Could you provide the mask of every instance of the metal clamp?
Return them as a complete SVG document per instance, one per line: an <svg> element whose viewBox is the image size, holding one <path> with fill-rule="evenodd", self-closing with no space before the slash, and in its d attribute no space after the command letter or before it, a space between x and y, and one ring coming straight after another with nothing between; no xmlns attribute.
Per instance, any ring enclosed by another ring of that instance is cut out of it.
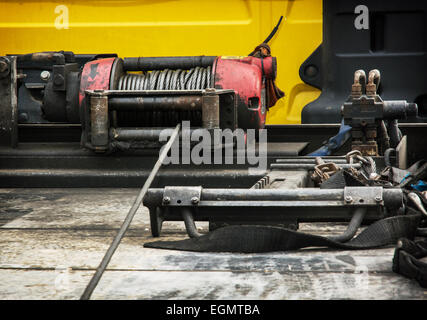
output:
<svg viewBox="0 0 427 320"><path fill-rule="evenodd" d="M344 187L344 201L346 205L355 206L373 206L384 205L383 192L383 187Z"/></svg>
<svg viewBox="0 0 427 320"><path fill-rule="evenodd" d="M162 204L165 206L194 206L199 204L201 197L202 187L200 186L182 187L184 186L166 186L164 189Z"/></svg>

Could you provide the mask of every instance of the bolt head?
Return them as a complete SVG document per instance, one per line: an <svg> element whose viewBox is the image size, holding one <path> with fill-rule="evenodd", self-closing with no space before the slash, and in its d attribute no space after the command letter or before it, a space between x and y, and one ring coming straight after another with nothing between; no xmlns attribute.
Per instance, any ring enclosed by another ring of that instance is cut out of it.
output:
<svg viewBox="0 0 427 320"><path fill-rule="evenodd" d="M63 84L64 82L64 77L62 75L58 74L57 73L54 77L54 84L57 86L59 86Z"/></svg>
<svg viewBox="0 0 427 320"><path fill-rule="evenodd" d="M195 204L199 203L199 198L197 197L192 197L191 200L192 203Z"/></svg>
<svg viewBox="0 0 427 320"><path fill-rule="evenodd" d="M375 201L380 202L382 201L382 197L380 196L376 196L375 199Z"/></svg>
<svg viewBox="0 0 427 320"><path fill-rule="evenodd" d="M171 201L170 197L164 197L163 199L163 203L167 204L170 203L170 199Z"/></svg>
<svg viewBox="0 0 427 320"><path fill-rule="evenodd" d="M40 78L44 81L45 81L49 80L50 76L51 75L49 71L45 70L46 71L42 71L40 75Z"/></svg>
<svg viewBox="0 0 427 320"><path fill-rule="evenodd" d="M344 198L345 202L349 203L353 201L353 198L351 196L347 196Z"/></svg>

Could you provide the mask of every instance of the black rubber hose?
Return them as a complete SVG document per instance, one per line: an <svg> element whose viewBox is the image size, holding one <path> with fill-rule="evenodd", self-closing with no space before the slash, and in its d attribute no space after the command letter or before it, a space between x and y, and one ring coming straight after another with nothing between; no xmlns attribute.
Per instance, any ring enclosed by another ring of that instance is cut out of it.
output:
<svg viewBox="0 0 427 320"><path fill-rule="evenodd" d="M328 239L334 241L343 243L348 241L352 239L356 233L362 222L367 211L367 208L356 208L354 212L353 216L346 230L343 234L336 236L332 236L328 237Z"/></svg>
<svg viewBox="0 0 427 320"><path fill-rule="evenodd" d="M393 148L388 148L384 153L384 159L386 167L392 166L391 162L390 155L392 152L396 152L397 151Z"/></svg>
<svg viewBox="0 0 427 320"><path fill-rule="evenodd" d="M283 18L283 16L281 16L278 22L272 31L269 35L263 42L264 43L268 43L275 34L277 31L280 25Z"/></svg>
<svg viewBox="0 0 427 320"><path fill-rule="evenodd" d="M381 121L381 125L380 129L381 129L382 138L384 145L384 149L386 149L390 148L390 138L388 134L387 128L384 121Z"/></svg>
<svg viewBox="0 0 427 320"><path fill-rule="evenodd" d="M188 208L182 208L182 215L185 225L187 232L190 238L196 238L201 236L201 235L197 230L194 220L193 215L190 209Z"/></svg>
<svg viewBox="0 0 427 320"><path fill-rule="evenodd" d="M390 147L394 148L397 146L401 139L402 135L399 128L398 127L398 120L394 119L396 120L391 120L389 123L389 129L390 143Z"/></svg>
<svg viewBox="0 0 427 320"><path fill-rule="evenodd" d="M281 16L277 24L276 25L265 40L261 43L263 43L267 44L272 38L276 33L277 32L283 18L283 16ZM254 50L247 56L252 56L255 52L255 50Z"/></svg>

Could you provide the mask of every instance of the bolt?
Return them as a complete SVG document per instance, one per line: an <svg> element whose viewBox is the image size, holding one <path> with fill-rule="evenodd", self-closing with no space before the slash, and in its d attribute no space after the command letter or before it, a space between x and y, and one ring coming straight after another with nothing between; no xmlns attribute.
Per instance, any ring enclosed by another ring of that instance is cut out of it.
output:
<svg viewBox="0 0 427 320"><path fill-rule="evenodd" d="M382 197L380 196L376 196L375 199L376 202L381 202L382 201Z"/></svg>
<svg viewBox="0 0 427 320"><path fill-rule="evenodd" d="M57 73L54 77L54 84L57 86L61 86L64 82L64 77L62 75L58 74Z"/></svg>
<svg viewBox="0 0 427 320"><path fill-rule="evenodd" d="M45 70L46 71L42 71L40 75L40 77L43 81L47 81L50 77L51 73L50 75L50 72Z"/></svg>
<svg viewBox="0 0 427 320"><path fill-rule="evenodd" d="M318 71L317 67L313 65L310 65L305 68L304 72L306 76L311 78L317 75Z"/></svg>
<svg viewBox="0 0 427 320"><path fill-rule="evenodd" d="M199 198L197 197L192 197L191 199L191 203L194 204L198 204L199 202Z"/></svg>
<svg viewBox="0 0 427 320"><path fill-rule="evenodd" d="M345 202L349 203L353 201L353 198L350 196L345 196L345 200L344 198Z"/></svg>
<svg viewBox="0 0 427 320"><path fill-rule="evenodd" d="M24 112L25 113L20 113L18 117L18 121L21 122L27 122L28 120L28 114Z"/></svg>
<svg viewBox="0 0 427 320"><path fill-rule="evenodd" d="M163 198L163 203L165 204L169 204L171 199L169 199L171 198L167 196Z"/></svg>

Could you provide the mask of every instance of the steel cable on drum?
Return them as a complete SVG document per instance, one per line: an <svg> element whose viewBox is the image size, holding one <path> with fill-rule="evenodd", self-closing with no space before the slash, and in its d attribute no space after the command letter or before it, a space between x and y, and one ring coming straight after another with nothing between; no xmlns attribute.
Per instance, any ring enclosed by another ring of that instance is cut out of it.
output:
<svg viewBox="0 0 427 320"><path fill-rule="evenodd" d="M117 89L134 91L143 90L202 90L213 86L213 82L211 77L211 66L204 68L198 67L187 70L178 69L174 70L169 69L152 71L140 73L128 73L119 78ZM196 125L201 122L201 111L197 110L193 111L178 111L141 111L137 112L131 111L124 111L117 114L119 123L125 123L129 126L171 126L184 120L190 120Z"/></svg>
<svg viewBox="0 0 427 320"><path fill-rule="evenodd" d="M173 70L167 69L159 71L151 71L140 74L128 73L120 78L118 84L118 90L130 90L134 91L139 90L201 90L207 88L212 87L211 69L210 65L206 68L198 67L187 70L180 70L182 69Z"/></svg>

